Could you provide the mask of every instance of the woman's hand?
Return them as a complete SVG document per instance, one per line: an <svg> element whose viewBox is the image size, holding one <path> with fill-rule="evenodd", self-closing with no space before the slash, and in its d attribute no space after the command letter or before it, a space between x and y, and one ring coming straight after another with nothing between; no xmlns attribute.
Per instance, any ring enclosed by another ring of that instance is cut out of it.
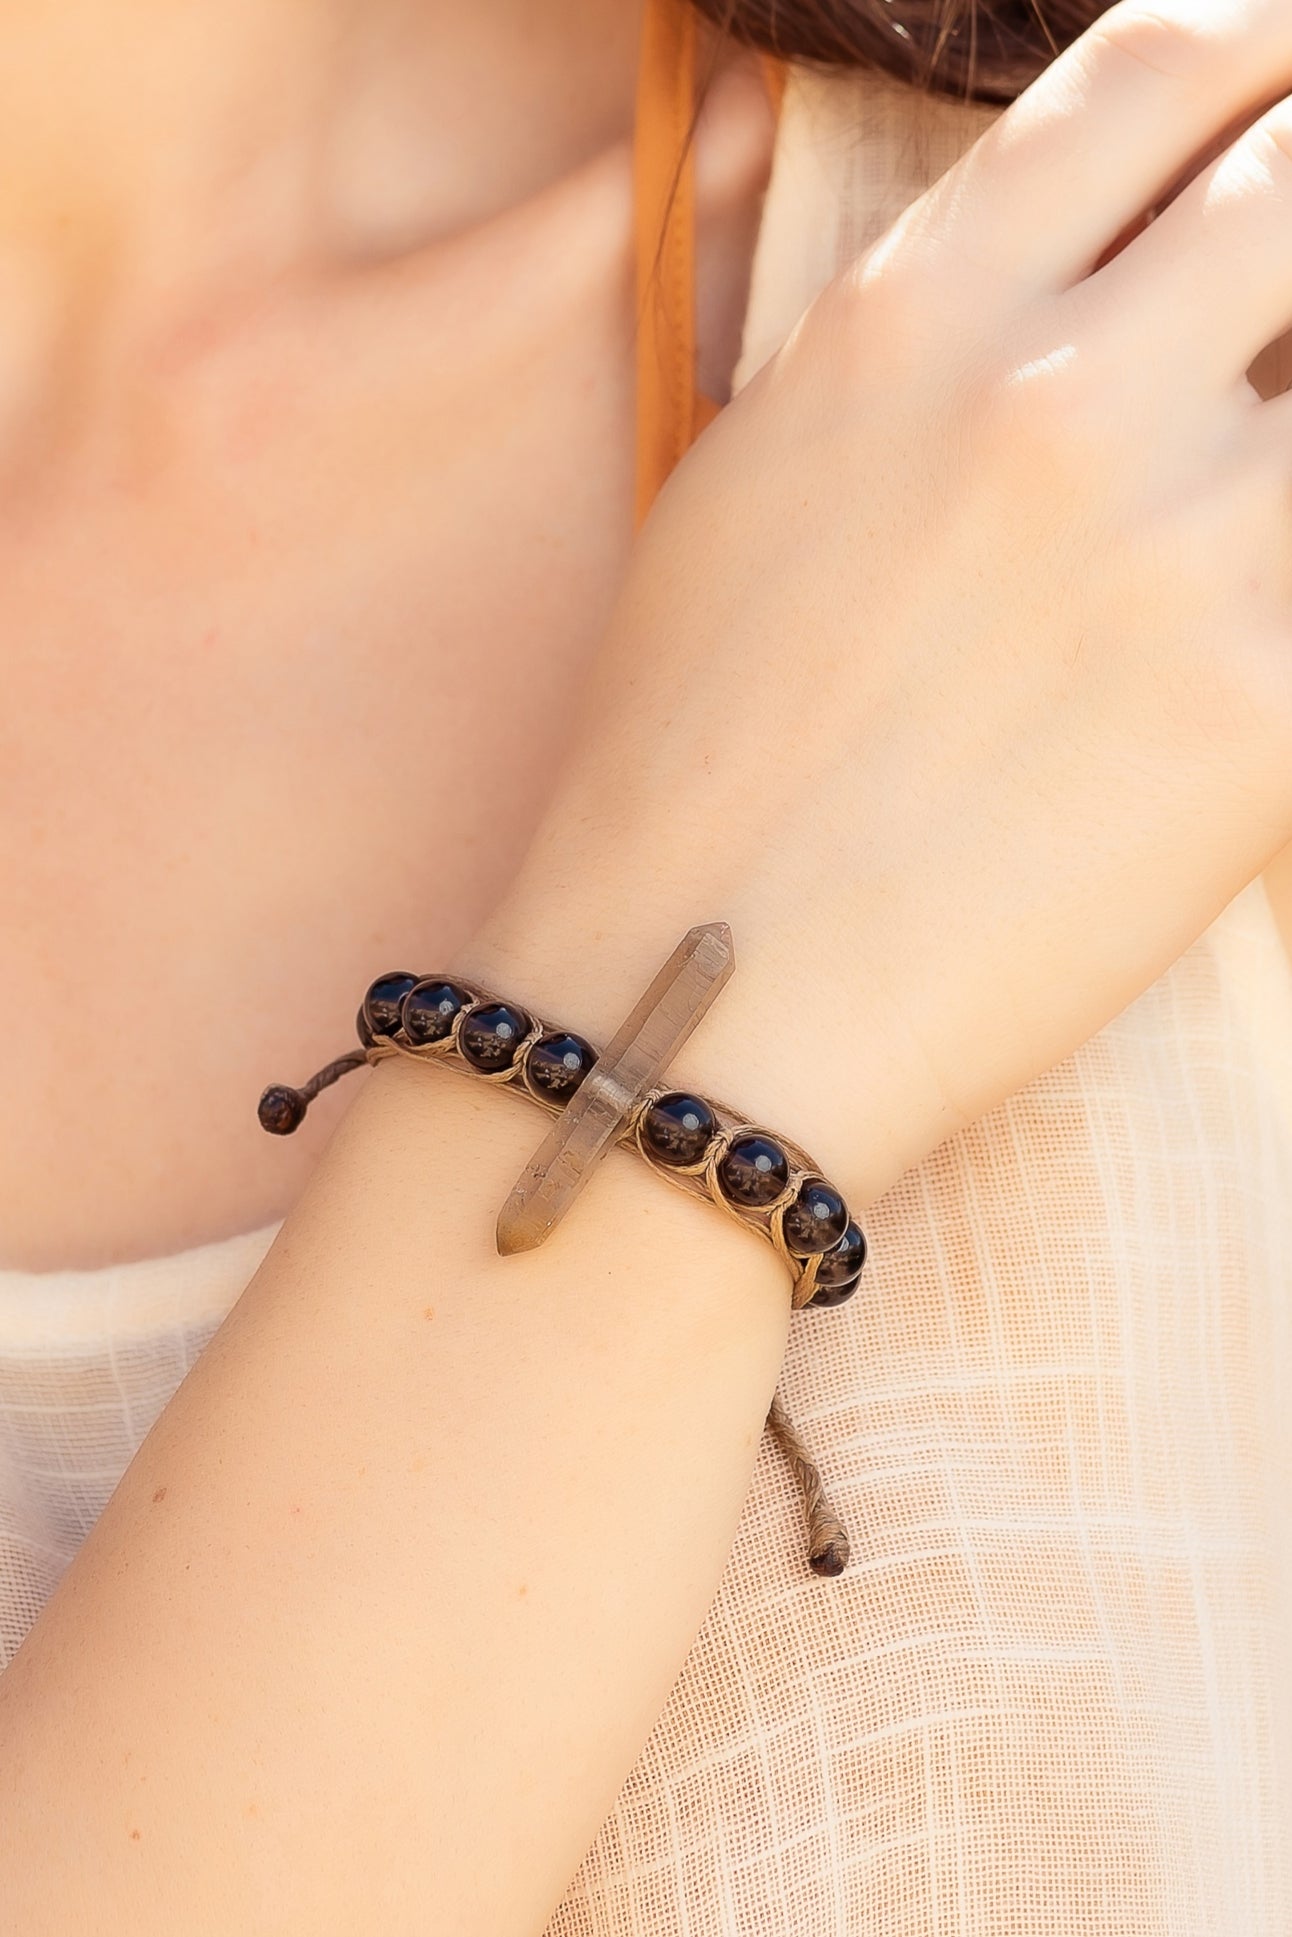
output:
<svg viewBox="0 0 1292 1937"><path fill-rule="evenodd" d="M687 1070L802 1139L864 1201L939 1140L1066 1055L1155 979L1292 834L1292 400L1262 403L1244 373L1292 320L1292 101L1250 117L1292 82L1292 11L1283 0L1114 7L854 267L824 292L783 347L682 464L647 525L569 772L513 893L471 958L573 1026L606 1028L690 920L730 920L741 970L684 1059ZM1114 247L1217 138L1245 126L1147 228Z"/></svg>

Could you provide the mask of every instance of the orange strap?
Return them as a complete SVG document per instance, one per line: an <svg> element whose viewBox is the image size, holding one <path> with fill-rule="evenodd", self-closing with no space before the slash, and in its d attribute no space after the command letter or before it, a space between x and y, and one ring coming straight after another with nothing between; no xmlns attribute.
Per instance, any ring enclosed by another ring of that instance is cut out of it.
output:
<svg viewBox="0 0 1292 1937"><path fill-rule="evenodd" d="M695 359L694 251L695 247L694 171L690 135L695 109L696 21L690 0L646 0L638 74L634 151L634 215L636 258L637 387L636 522L640 525L665 479L688 447L694 433Z"/></svg>
<svg viewBox="0 0 1292 1937"><path fill-rule="evenodd" d="M636 402L637 426L635 517L640 525L669 473L720 408L696 388L695 261L695 195L691 136L696 109L696 18L690 0L646 0L637 87L634 148L634 213L636 264ZM763 60L764 79L774 108L779 111L785 76L783 65L769 57Z"/></svg>

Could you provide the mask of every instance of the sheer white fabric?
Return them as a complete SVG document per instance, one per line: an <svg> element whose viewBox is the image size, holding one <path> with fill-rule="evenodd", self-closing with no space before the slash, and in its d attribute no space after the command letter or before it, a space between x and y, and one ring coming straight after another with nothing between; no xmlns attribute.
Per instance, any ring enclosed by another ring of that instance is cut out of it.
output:
<svg viewBox="0 0 1292 1937"><path fill-rule="evenodd" d="M176 1255L100 1270L32 1274L0 1270L0 1667L9 1661L154 1421L266 1254L278 1225Z"/></svg>
<svg viewBox="0 0 1292 1937"><path fill-rule="evenodd" d="M867 1287L842 1310L795 1317L784 1396L821 1461L853 1536L854 1561L836 1582L806 1575L793 1485L766 1439L720 1592L669 1702L552 1923L548 1937L1289 1937L1292 1898L1292 972L1261 883L1255 881L1159 982L1064 1064L930 1156L867 1213L874 1254ZM272 1226L226 1244L109 1272L0 1276L0 1660L9 1658L153 1420L270 1245ZM993 111L918 104L871 78L791 83L759 250L743 370L755 369L837 264L866 244L976 133Z"/></svg>

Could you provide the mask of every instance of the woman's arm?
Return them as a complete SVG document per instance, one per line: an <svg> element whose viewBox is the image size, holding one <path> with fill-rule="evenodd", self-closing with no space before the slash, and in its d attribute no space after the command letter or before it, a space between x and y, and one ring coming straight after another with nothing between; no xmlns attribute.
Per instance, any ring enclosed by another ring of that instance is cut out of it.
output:
<svg viewBox="0 0 1292 1937"><path fill-rule="evenodd" d="M505 910L455 966L602 1041L686 925L728 919L741 964L676 1071L800 1139L860 1207L955 1125L1049 1066L1149 983L1292 833L1292 579L1286 551L1287 408L1256 405L1242 372L1292 310L1285 238L1292 122L1286 105L1245 137L1104 268L1088 269L1245 103L1292 79L1292 14L1282 0L1176 8L1180 25L1122 6L1076 45L813 313L683 465L649 525L569 774ZM788 1287L770 1252L616 1152L545 1250L500 1262L489 1251L495 1210L545 1126L538 1115L443 1076L387 1064L369 1081L260 1272L165 1412L0 1687L6 1908L16 1929L53 1932L438 1930L508 1937L539 1930L644 1738L713 1593L742 1500L786 1332Z"/></svg>
<svg viewBox="0 0 1292 1937"><path fill-rule="evenodd" d="M5 1930L147 1937L147 1933L521 1933L541 1931L660 1711L714 1594L749 1483L788 1330L790 1279L769 1247L613 1148L557 1232L538 1250L501 1260L493 1247L496 1212L550 1123L537 1109L453 1072L390 1059L363 1084L259 1271L156 1423L10 1668L0 1679L0 1896ZM458 967L604 1043L674 942L672 884L637 877L606 903L590 888L576 912L587 941L564 961L552 923L531 935L502 911ZM672 1068L678 1079L756 1110L764 996L736 933L737 972ZM768 1123L795 1132L859 1206L865 1135L838 1136L856 1104L826 1068L815 1077L816 1123L764 1101ZM565 859L596 874L598 834L568 830ZM799 1525L767 1552L768 1567L803 1567ZM877 1165L900 1111L875 1108ZM717 1018L740 1049L731 1062L709 1045Z"/></svg>
<svg viewBox="0 0 1292 1937"><path fill-rule="evenodd" d="M504 1261L492 1253L494 1214L547 1125L541 1113L450 1074L394 1062L369 1078L263 1266L156 1425L0 1685L0 1924L22 1933L387 1932L518 1933L541 1929L660 1709L714 1592L750 1476L786 1335L789 1279L769 1249L616 1152L544 1249Z"/></svg>

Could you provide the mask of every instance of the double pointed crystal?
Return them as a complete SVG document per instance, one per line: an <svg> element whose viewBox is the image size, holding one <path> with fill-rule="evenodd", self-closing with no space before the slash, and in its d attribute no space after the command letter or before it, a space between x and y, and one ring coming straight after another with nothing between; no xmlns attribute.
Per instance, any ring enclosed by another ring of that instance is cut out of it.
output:
<svg viewBox="0 0 1292 1937"><path fill-rule="evenodd" d="M734 952L729 926L721 922L698 925L687 932L650 984L526 1166L500 1212L497 1223L497 1249L503 1256L534 1248L546 1239L588 1180L598 1161L621 1133L632 1112L686 1042L734 970Z"/></svg>

